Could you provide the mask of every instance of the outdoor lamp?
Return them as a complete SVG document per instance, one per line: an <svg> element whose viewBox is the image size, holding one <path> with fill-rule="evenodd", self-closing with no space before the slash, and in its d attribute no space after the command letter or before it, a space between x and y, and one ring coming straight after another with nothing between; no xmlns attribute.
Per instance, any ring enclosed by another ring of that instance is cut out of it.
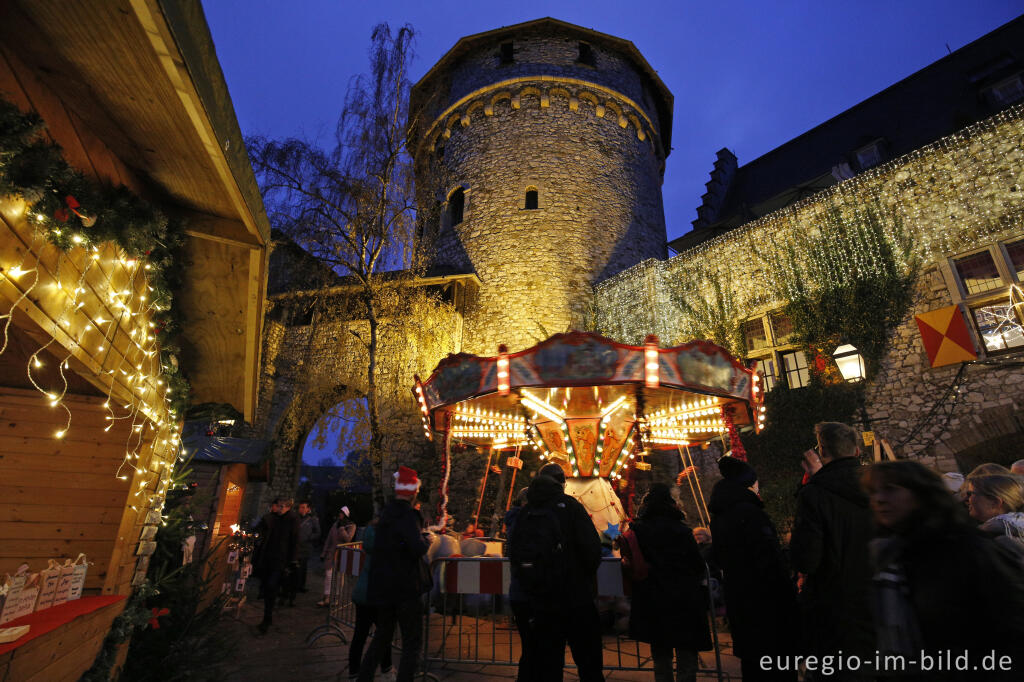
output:
<svg viewBox="0 0 1024 682"><path fill-rule="evenodd" d="M856 347L851 344L845 344L838 347L833 353L833 357L843 378L848 382L863 380L865 376L865 367L863 358Z"/></svg>

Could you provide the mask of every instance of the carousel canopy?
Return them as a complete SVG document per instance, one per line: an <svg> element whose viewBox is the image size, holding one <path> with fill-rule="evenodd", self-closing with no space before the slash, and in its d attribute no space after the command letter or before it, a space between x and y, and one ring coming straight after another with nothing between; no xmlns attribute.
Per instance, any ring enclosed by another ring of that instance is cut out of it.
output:
<svg viewBox="0 0 1024 682"><path fill-rule="evenodd" d="M702 340L663 350L651 336L643 347L621 344L596 334L576 332L557 335L518 353L484 357L466 354L451 355L441 362L425 382L417 381L415 392L421 408L427 438L439 433L445 438L481 447L504 448L533 447L542 458L560 462L568 475L614 478L647 448L680 447L726 436L734 426L759 428L764 419L759 377L720 347Z"/></svg>

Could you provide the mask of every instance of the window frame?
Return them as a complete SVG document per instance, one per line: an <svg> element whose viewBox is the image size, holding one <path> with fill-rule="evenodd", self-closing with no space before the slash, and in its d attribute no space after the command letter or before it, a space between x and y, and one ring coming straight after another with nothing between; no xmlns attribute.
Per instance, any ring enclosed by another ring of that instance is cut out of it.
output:
<svg viewBox="0 0 1024 682"><path fill-rule="evenodd" d="M806 350L792 339L781 339L777 331L774 318L785 315L780 308L771 308L756 316L744 321L745 325L757 320L761 321L765 329L768 346L751 350L745 350L745 359L750 360L756 360L759 364L765 391L769 392L778 386L784 385L792 389L805 387L809 381L810 362ZM807 376L807 381L798 386L791 386L789 373L786 369L784 357L794 352L803 352L805 357ZM744 344L746 347L746 337L744 333Z"/></svg>
<svg viewBox="0 0 1024 682"><path fill-rule="evenodd" d="M980 247L948 256L944 262L940 262L940 269L947 281L947 287L952 295L953 303L959 306L967 319L972 332L974 345L980 359L1024 350L1024 345L1009 346L1005 348L990 349L986 344L984 335L975 313L978 308L1004 303L1008 300L1012 285L1021 286L1021 281L1013 268L1006 245L1024 241L1024 234L1015 234L991 242ZM995 265L1001 284L991 289L975 293L969 292L956 266L956 260L987 252ZM1024 315L1020 322L1024 326Z"/></svg>

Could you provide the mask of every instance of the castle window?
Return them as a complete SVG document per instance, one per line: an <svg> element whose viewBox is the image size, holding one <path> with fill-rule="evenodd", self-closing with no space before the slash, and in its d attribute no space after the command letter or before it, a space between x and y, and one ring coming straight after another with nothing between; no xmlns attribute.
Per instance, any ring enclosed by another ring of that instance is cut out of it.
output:
<svg viewBox="0 0 1024 682"><path fill-rule="evenodd" d="M1024 82L1022 82L1022 75L1018 73L992 86L988 90L988 95L994 106L1000 108L1010 105L1024 98Z"/></svg>
<svg viewBox="0 0 1024 682"><path fill-rule="evenodd" d="M981 250L950 259L950 270L956 283L951 289L954 303L962 303L974 326L980 346L987 355L1024 347L1024 311L1015 293L1024 273L1024 240L1018 238L1014 241L996 242Z"/></svg>
<svg viewBox="0 0 1024 682"><path fill-rule="evenodd" d="M538 191L533 188L526 190L525 199L525 209L529 210L538 209Z"/></svg>
<svg viewBox="0 0 1024 682"><path fill-rule="evenodd" d="M791 318L780 311L774 311L744 323L742 328L747 358L759 362L758 372L762 375L765 391L770 391L783 382L791 388L799 388L807 385L809 378L806 356L799 349Z"/></svg>
<svg viewBox="0 0 1024 682"><path fill-rule="evenodd" d="M503 65L512 64L514 61L513 42L505 42L500 44L499 62Z"/></svg>
<svg viewBox="0 0 1024 682"><path fill-rule="evenodd" d="M577 62L583 64L590 66L596 66L595 58L593 50L590 44L583 42L579 42L579 52Z"/></svg>
<svg viewBox="0 0 1024 682"><path fill-rule="evenodd" d="M449 225L454 226L460 224L464 218L465 195L463 188L456 188L448 198L448 209Z"/></svg>
<svg viewBox="0 0 1024 682"><path fill-rule="evenodd" d="M876 140L857 150L855 154L859 167L863 170L875 166L882 162L883 158L882 140Z"/></svg>

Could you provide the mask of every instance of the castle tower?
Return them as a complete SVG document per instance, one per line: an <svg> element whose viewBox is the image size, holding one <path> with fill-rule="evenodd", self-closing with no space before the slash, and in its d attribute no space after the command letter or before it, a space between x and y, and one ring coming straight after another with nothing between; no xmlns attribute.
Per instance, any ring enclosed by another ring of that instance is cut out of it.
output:
<svg viewBox="0 0 1024 682"><path fill-rule="evenodd" d="M435 271L476 272L482 283L474 301L468 301L463 350L492 355L500 342L517 351L553 333L584 326L590 310L593 285L647 258L666 258L666 235L661 188L665 159L670 148L673 97L632 42L552 19L546 18L463 38L412 88L410 145L415 157L421 215L429 216L421 227Z"/></svg>

